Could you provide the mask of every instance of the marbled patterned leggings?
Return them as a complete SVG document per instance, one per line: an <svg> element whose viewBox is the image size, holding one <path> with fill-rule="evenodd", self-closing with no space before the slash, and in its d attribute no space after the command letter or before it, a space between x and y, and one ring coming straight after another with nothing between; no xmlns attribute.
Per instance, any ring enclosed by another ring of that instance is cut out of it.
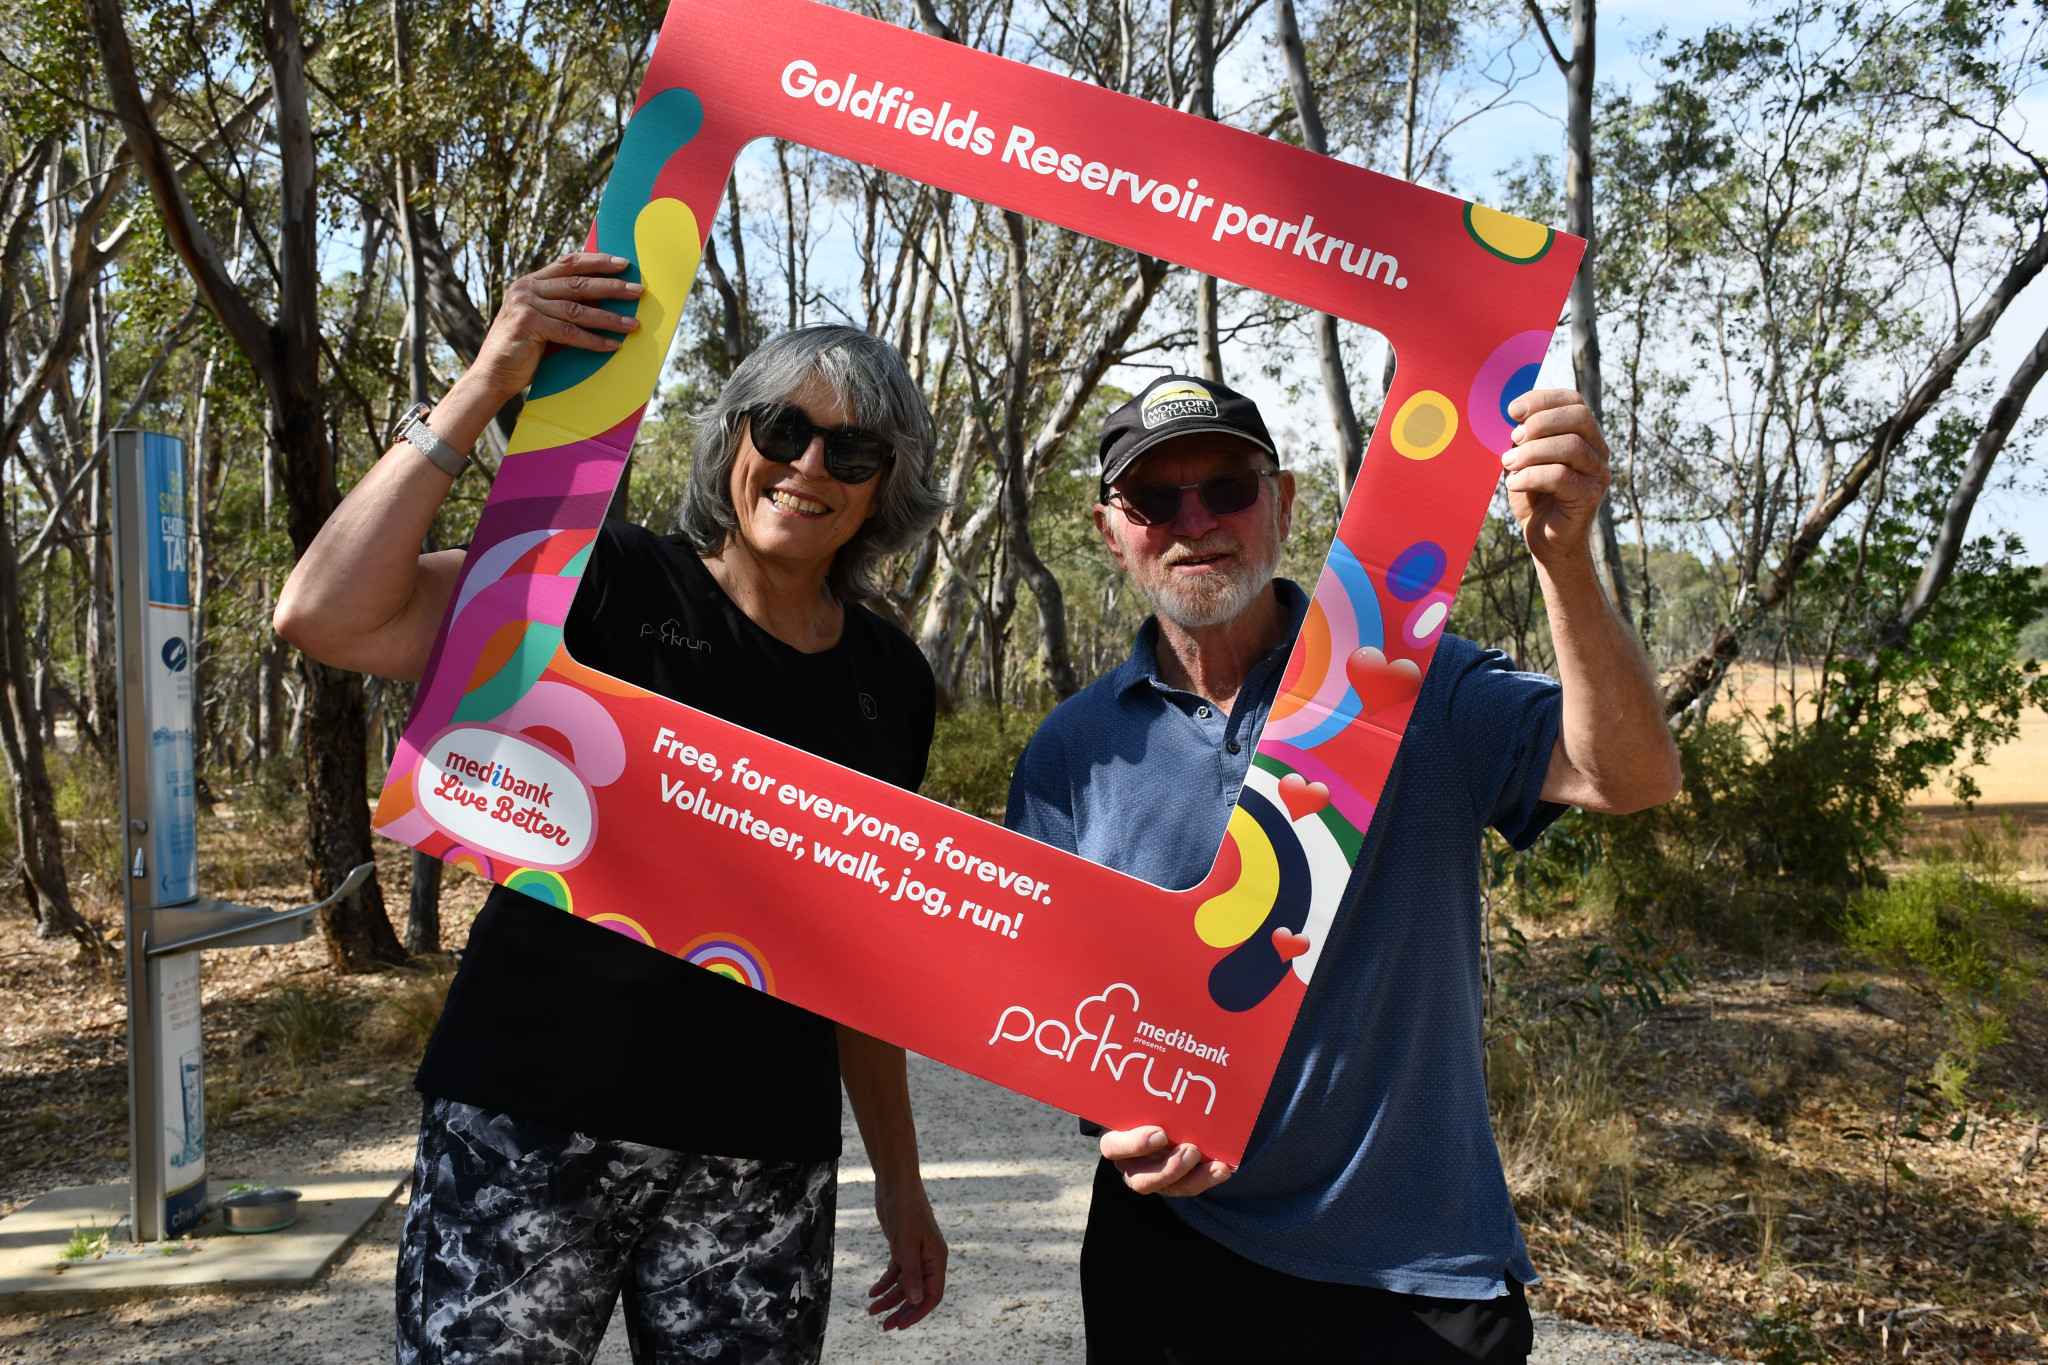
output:
<svg viewBox="0 0 2048 1365"><path fill-rule="evenodd" d="M544 1365L589 1361L605 1333L614 1302L622 1297L635 1365L815 1363L821 1354L830 1297L836 1193L836 1162L782 1163L689 1155L649 1146L603 1140L446 1100L427 1099L397 1275L399 1365L463 1365L486 1361Z"/></svg>

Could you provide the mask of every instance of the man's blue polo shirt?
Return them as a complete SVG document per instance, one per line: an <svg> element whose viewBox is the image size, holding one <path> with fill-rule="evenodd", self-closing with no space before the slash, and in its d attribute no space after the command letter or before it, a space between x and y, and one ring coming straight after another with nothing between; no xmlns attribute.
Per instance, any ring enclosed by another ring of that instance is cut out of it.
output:
<svg viewBox="0 0 2048 1365"><path fill-rule="evenodd" d="M1166 1200L1194 1228L1251 1260L1302 1278L1471 1300L1505 1294L1504 1275L1528 1284L1536 1279L1512 1207L1492 1133L1482 1070L1482 931L1479 837L1488 825L1525 848L1563 809L1539 798L1562 715L1559 685L1551 678L1516 671L1506 655L1442 635L1333 928L1237 1175L1201 1196ZM1286 641L1251 671L1230 717L1158 677L1156 621L1147 620L1126 663L1058 707L1033 736L1012 779L1007 826L1167 888L1192 888L1209 872L1308 603L1297 585L1276 583L1291 623Z"/></svg>

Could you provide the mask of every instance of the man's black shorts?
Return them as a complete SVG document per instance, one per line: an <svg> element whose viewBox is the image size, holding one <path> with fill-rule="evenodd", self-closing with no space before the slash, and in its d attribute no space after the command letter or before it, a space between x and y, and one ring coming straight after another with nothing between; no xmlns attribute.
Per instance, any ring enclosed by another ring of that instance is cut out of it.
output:
<svg viewBox="0 0 2048 1365"><path fill-rule="evenodd" d="M1191 1228L1158 1197L1134 1194L1109 1161L1099 1163L1080 1265L1090 1365L1240 1365L1250 1362L1313 1362L1317 1365L1437 1365L1522 1365L1533 1347L1533 1325L1522 1287L1510 1277L1508 1295L1490 1300L1450 1300L1298 1278L1248 1260Z"/></svg>

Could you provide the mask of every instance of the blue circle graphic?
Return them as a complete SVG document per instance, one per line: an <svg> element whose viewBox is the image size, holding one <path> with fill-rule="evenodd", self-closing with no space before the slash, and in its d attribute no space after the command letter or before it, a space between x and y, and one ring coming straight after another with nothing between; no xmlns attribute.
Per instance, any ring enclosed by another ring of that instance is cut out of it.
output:
<svg viewBox="0 0 2048 1365"><path fill-rule="evenodd" d="M1526 365L1515 371L1503 385L1500 397L1500 411L1502 419L1512 428L1516 423L1508 411L1510 404L1517 398L1533 389L1542 366L1538 362Z"/></svg>
<svg viewBox="0 0 2048 1365"><path fill-rule="evenodd" d="M173 637L165 643L160 654L165 665L173 672L184 671L188 662L188 649L185 641L179 637Z"/></svg>
<svg viewBox="0 0 2048 1365"><path fill-rule="evenodd" d="M1387 590L1398 600L1409 602L1417 601L1433 589L1448 567L1447 553L1435 542L1421 541L1408 547L1395 557L1385 576Z"/></svg>

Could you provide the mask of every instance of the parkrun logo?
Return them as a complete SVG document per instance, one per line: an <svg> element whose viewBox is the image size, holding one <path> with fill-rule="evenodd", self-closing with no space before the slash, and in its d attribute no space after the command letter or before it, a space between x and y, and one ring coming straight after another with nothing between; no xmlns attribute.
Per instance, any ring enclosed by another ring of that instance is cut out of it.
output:
<svg viewBox="0 0 2048 1365"><path fill-rule="evenodd" d="M1041 1021L1024 1005L1012 1005L1002 1011L989 1042L1030 1043L1043 1053L1064 1062L1074 1062L1084 1042L1095 1045L1088 1051L1088 1071L1106 1069L1117 1082L1142 1058L1138 1074L1146 1092L1178 1104L1185 1102L1192 1084L1200 1082L1207 1090L1203 1114L1212 1112L1218 1089L1211 1079L1179 1066L1164 1089L1151 1085L1154 1063L1165 1060L1149 1050L1130 1050L1114 1039L1118 1016L1112 1003L1119 995L1128 996L1131 1012L1140 1008L1139 996L1132 986L1119 982L1080 1002L1073 1011L1071 1028L1065 1019L1050 1016ZM1136 1027L1137 1042L1152 1047L1174 1046L1222 1066L1227 1064L1227 1050L1194 1044L1184 1030L1167 1031L1141 1021ZM1099 1019L1099 1030L1089 1025Z"/></svg>
<svg viewBox="0 0 2048 1365"><path fill-rule="evenodd" d="M518 735L478 725L460 725L443 732L427 748L415 776L415 795L424 813L459 842L530 867L558 871L582 861L594 836L595 805L585 780L555 752Z"/></svg>

